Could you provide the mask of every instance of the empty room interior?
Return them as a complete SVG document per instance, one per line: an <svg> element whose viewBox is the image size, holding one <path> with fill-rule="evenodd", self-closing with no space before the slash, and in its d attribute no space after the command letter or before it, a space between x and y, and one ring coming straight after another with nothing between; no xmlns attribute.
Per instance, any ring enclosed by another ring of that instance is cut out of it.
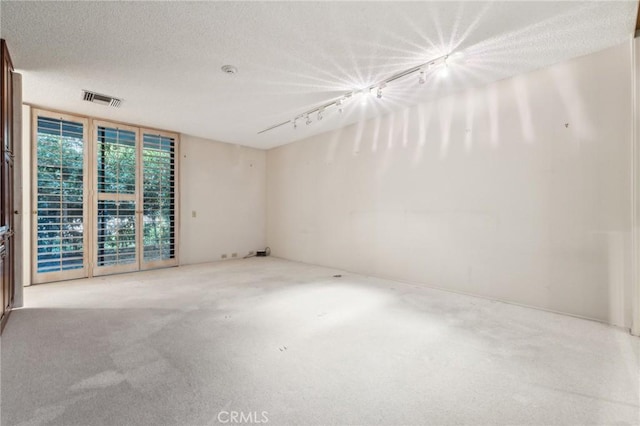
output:
<svg viewBox="0 0 640 426"><path fill-rule="evenodd" d="M640 38L638 0L605 1L239 2L29 2L0 0L0 301L0 421L2 425L404 425L640 425Z"/></svg>

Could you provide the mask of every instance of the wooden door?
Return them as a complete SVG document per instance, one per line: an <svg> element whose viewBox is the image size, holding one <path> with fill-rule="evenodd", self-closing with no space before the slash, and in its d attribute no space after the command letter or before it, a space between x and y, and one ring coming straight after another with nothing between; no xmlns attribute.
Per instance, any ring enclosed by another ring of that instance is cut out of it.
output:
<svg viewBox="0 0 640 426"><path fill-rule="evenodd" d="M14 277L14 221L13 188L14 146L13 133L13 108L12 77L13 67L5 41L0 39L0 171L0 277L2 286L0 327L4 327L13 303Z"/></svg>

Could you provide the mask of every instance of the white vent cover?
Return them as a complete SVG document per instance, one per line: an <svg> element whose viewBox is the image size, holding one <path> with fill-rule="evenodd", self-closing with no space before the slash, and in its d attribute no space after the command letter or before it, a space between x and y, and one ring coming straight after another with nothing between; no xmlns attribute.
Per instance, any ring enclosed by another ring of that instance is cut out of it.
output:
<svg viewBox="0 0 640 426"><path fill-rule="evenodd" d="M121 103L121 99L116 98L106 95L100 94L86 90L83 90L83 100L86 101L96 103L102 105L114 107L119 107Z"/></svg>

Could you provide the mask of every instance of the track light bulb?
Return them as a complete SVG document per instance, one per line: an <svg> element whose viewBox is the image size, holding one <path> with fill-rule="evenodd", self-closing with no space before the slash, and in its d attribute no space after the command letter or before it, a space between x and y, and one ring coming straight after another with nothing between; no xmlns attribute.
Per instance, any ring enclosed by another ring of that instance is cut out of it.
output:
<svg viewBox="0 0 640 426"><path fill-rule="evenodd" d="M449 56L445 56L442 62L442 65L440 70L439 71L439 76L442 77L447 77L449 74L449 65L447 60Z"/></svg>
<svg viewBox="0 0 640 426"><path fill-rule="evenodd" d="M323 109L319 109L318 112L317 116L317 120L319 121L323 119Z"/></svg>
<svg viewBox="0 0 640 426"><path fill-rule="evenodd" d="M419 72L419 77L418 82L419 84L423 84L426 82L425 75L425 71L423 67Z"/></svg>
<svg viewBox="0 0 640 426"><path fill-rule="evenodd" d="M360 103L361 105L365 105L367 104L368 96L372 92L368 89L364 89L360 91L359 90L358 95L360 99Z"/></svg>
<svg viewBox="0 0 640 426"><path fill-rule="evenodd" d="M297 122L298 118L295 118L293 121L293 128L296 129L297 129Z"/></svg>
<svg viewBox="0 0 640 426"><path fill-rule="evenodd" d="M306 116L306 124L309 125L313 122L312 121L308 113Z"/></svg>

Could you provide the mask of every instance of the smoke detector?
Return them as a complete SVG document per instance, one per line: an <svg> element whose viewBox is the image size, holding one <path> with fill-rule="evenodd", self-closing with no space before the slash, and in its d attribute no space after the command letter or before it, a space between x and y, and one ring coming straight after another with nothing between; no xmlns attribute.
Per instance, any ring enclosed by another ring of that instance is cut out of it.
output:
<svg viewBox="0 0 640 426"><path fill-rule="evenodd" d="M110 106L116 108L120 106L122 100L111 96L100 94L87 90L83 90L83 100L86 101L106 106Z"/></svg>
<svg viewBox="0 0 640 426"><path fill-rule="evenodd" d="M237 71L238 71L236 67L232 65L225 65L221 67L221 69L224 73L232 75L237 73Z"/></svg>

